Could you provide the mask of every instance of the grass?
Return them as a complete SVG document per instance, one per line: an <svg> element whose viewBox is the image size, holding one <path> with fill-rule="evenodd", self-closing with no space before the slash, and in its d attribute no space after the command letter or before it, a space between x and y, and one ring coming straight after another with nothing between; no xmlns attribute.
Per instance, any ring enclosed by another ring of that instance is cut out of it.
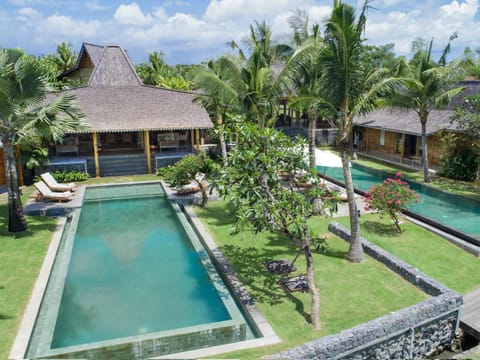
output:
<svg viewBox="0 0 480 360"><path fill-rule="evenodd" d="M321 310L322 332L313 331L307 320L310 300L308 294L287 294L278 287L277 278L269 275L262 269L263 260L286 258L292 260L298 251L278 237L270 234L242 234L232 238L229 233L231 222L225 204L212 202L207 209L198 211L251 292L260 308L282 339L282 344L263 348L243 351L225 355L244 359L257 358L265 354L276 352L349 327L424 299L424 295L376 262L368 258L361 264L350 264L343 259L347 249L346 243L332 236L328 238L329 250L324 254L315 254L316 275L321 295ZM27 232L13 235L7 232L7 197L3 194L0 199L0 358L7 358L23 313L48 247L55 224L55 220L43 217L27 217L30 228ZM422 229L410 224L403 224L404 231L402 235L393 234L385 220L379 221L373 216L363 216L361 220L363 236L378 244L452 288L464 293L480 285L479 260ZM159 180L156 174L118 177L92 178L81 184L96 184ZM311 225L317 235L327 234L327 220L316 217ZM300 257L296 264L300 271L305 269L304 259ZM23 201L34 191L31 186L24 191ZM347 224L348 219L334 219Z"/></svg>
<svg viewBox="0 0 480 360"><path fill-rule="evenodd" d="M360 219L362 237L379 246L449 287L463 294L480 287L480 259L462 250L456 246L424 229L406 221L401 224L402 233L397 233L389 218L380 218L377 213L369 215L363 215ZM335 218L335 220L349 228L349 217Z"/></svg>
<svg viewBox="0 0 480 360"><path fill-rule="evenodd" d="M25 308L37 277L50 241L56 223L54 219L43 217L26 217L29 225L29 231L17 234L7 233L8 219L7 198L6 194L1 194L0 199L0 323L0 358L7 359ZM26 200L32 190L28 189L22 197Z"/></svg>
<svg viewBox="0 0 480 360"><path fill-rule="evenodd" d="M360 264L349 263L344 258L348 250L348 244L332 235L328 235L328 249L326 253L314 253L315 269L315 276L321 295L321 315L322 331L314 331L308 321L308 314L310 310L310 297L308 293L287 294L278 285L278 276L270 275L263 267L262 262L273 259L293 259L299 251L286 240L270 233L255 234L245 233L232 237L229 232L233 218L224 202L212 202L207 209L197 209L198 214L224 252L260 309L282 340L282 344L223 355L225 357L256 359L266 354L272 353L295 346L325 335L334 333L396 310L419 302L427 296L376 261L368 257ZM310 223L312 229L315 234L322 236L327 234L328 219L316 217ZM299 272L305 272L306 266L302 255L296 263Z"/></svg>

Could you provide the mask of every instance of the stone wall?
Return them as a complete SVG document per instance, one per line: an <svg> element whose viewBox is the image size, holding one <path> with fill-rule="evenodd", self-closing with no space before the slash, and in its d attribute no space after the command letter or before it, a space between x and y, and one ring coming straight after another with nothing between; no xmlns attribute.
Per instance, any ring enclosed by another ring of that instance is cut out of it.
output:
<svg viewBox="0 0 480 360"><path fill-rule="evenodd" d="M450 344L456 333L458 326L460 310L463 300L460 295L406 263L396 258L377 246L362 239L365 253L383 263L389 268L433 297L417 304L378 318L339 333L321 338L298 347L270 356L271 359L417 359L423 359L425 355L431 352L441 345ZM342 225L332 222L329 226L329 231L348 241L349 237L349 230Z"/></svg>

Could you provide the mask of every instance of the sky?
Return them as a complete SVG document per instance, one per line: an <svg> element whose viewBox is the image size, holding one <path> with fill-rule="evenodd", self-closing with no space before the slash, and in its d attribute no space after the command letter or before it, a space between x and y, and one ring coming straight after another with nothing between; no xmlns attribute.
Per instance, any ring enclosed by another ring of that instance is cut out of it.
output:
<svg viewBox="0 0 480 360"><path fill-rule="evenodd" d="M239 44L248 35L249 27L254 21L266 21L272 29L274 38L280 39L291 31L287 21L297 8L308 12L310 24L319 23L321 27L332 8L333 0L156 0L137 0L132 2L127 0L1 0L0 5L0 47L20 47L27 53L39 56L54 53L61 42L71 43L77 54L83 42L101 45L115 43L127 50L135 64L148 60L148 55L154 51L163 52L167 63L171 65L200 63L230 52L227 42L234 40ZM434 38L434 54L439 54L447 43L450 35L457 31L458 37L452 44L452 50L448 60L461 56L466 46L475 51L480 45L480 0L375 0L370 3L372 8L368 11L365 35L368 44L374 45L395 44L394 50L397 55L411 56L411 42L419 37L428 41ZM360 13L364 0L344 0Z"/></svg>

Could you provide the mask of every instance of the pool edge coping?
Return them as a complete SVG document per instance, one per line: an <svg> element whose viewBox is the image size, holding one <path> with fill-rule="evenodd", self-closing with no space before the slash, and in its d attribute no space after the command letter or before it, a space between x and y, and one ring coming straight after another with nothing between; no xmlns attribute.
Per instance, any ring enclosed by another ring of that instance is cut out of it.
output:
<svg viewBox="0 0 480 360"><path fill-rule="evenodd" d="M201 236L205 246L210 254L221 268L219 269L226 278L230 286L231 291L235 292L235 297L242 301L241 305L248 313L261 335L261 337L236 343L226 344L212 347L165 355L153 359L171 359L180 357L183 359L194 359L228 352L281 343L282 341L268 321L250 297L239 279L224 256L222 252L213 239L205 225L199 219L192 206L184 206L184 213ZM226 266L231 271L225 271Z"/></svg>

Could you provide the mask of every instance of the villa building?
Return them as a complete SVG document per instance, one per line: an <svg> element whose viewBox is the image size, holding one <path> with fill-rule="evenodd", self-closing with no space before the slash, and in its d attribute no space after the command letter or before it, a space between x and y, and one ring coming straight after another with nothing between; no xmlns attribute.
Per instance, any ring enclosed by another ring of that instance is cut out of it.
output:
<svg viewBox="0 0 480 360"><path fill-rule="evenodd" d="M162 166L174 161L193 151L198 151L204 140L204 130L212 128L213 124L204 108L193 102L194 93L159 88L142 84L127 53L118 45L101 46L83 43L82 47L75 67L60 76L81 82L87 85L72 89L86 117L89 129L68 134L61 144L52 144L50 148L51 159L49 165L50 169L60 167L76 168L87 171L91 176L105 176L150 173L158 166Z"/></svg>

